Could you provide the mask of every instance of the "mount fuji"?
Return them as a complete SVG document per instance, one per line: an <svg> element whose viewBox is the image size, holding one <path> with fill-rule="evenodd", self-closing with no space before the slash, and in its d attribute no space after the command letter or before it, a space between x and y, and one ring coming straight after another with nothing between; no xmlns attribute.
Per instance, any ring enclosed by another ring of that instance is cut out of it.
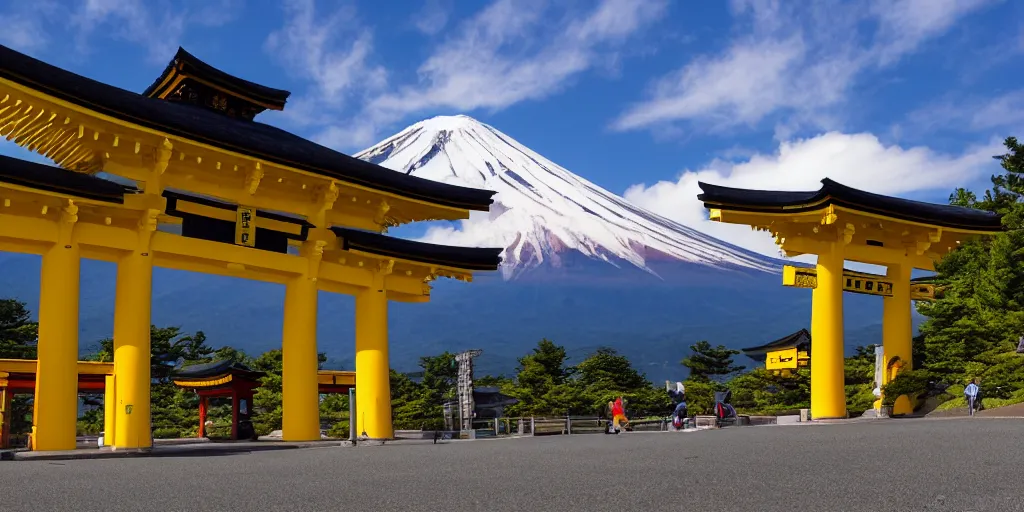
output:
<svg viewBox="0 0 1024 512"><path fill-rule="evenodd" d="M561 269L564 276L573 275L571 264L589 260L611 265L598 274L605 279L624 275L613 270L631 268L665 280L668 262L688 263L725 272L745 271L778 273L782 263L718 240L636 206L552 162L494 128L467 116L440 116L416 123L355 156L392 170L450 184L497 191L490 212L473 217L458 230L451 228L431 229L424 241L464 246L504 248L502 273L505 280L528 278L539 269Z"/></svg>
<svg viewBox="0 0 1024 512"><path fill-rule="evenodd" d="M500 371L543 336L563 344L577 360L600 346L610 346L623 352L655 379L679 377L678 361L686 355L689 345L702 339L736 348L755 345L789 334L809 324L810 292L780 286L782 261L736 247L639 207L556 164L493 127L465 115L435 117L414 124L354 156L392 170L446 183L496 191L491 210L454 225L433 226L420 239L431 243L504 248L501 279L483 277L467 288L455 290L439 286L433 296L434 317L474 339L495 357L481 359ZM848 346L878 341L879 324L861 319L880 319L880 302L861 296L847 296ZM462 346L472 342L448 338L447 342Z"/></svg>
<svg viewBox="0 0 1024 512"><path fill-rule="evenodd" d="M460 223L434 223L420 239L449 245L503 247L504 262L500 272L478 274L472 284L437 280L429 304L392 303L388 315L391 365L399 371L414 371L420 356L477 348L485 352L474 363L480 373L509 374L540 339L547 338L565 347L574 365L601 346L615 348L655 381L686 376L679 364L691 344L703 339L735 348L761 344L809 326L811 292L781 286L780 268L783 262L736 247L645 210L554 163L492 127L465 116L436 117L415 124L355 155L392 170L444 182L496 190L493 208ZM281 346L284 289L281 285L158 268L154 270L152 322L159 326L180 326L185 333L203 329L213 346L230 345L255 355ZM81 267L80 350L86 354L112 332L116 269L112 263L84 260ZM350 296L323 293L319 298L318 347L329 356L328 368L354 368L354 303ZM0 296L25 300L34 312L38 306L40 258L0 252ZM879 342L882 301L861 295L845 296L847 346Z"/></svg>

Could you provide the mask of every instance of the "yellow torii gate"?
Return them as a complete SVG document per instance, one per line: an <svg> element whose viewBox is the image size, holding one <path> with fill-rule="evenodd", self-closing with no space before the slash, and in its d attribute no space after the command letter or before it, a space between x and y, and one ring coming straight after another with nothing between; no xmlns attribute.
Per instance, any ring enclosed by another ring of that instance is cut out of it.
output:
<svg viewBox="0 0 1024 512"><path fill-rule="evenodd" d="M844 260L887 266L886 281L892 284L891 295L884 296L883 323L883 346L885 360L910 369L912 337L911 310L911 272L913 268L934 271L934 263L968 238L994 234L1002 229L1000 216L991 212L953 206L926 203L865 192L845 186L826 178L819 190L806 192L748 190L698 183L703 192L697 196L710 211L709 218L716 221L747 225L757 230L770 232L788 257L814 253L817 257L812 303L811 340L811 416L818 419L845 418L843 318ZM908 397L898 397L894 406L894 414L909 412L911 405Z"/></svg>
<svg viewBox="0 0 1024 512"><path fill-rule="evenodd" d="M402 174L332 150L253 119L264 110L283 110L289 93L236 78L180 50L153 85L140 95L86 78L0 46L0 135L55 162L60 168L0 157L0 250L42 255L34 446L38 451L75 449L80 261L82 257L118 263L115 305L113 399L116 405L110 444L116 449L150 447L150 326L153 266L262 280L285 285L283 334L283 438L295 441L319 439L316 320L319 291L355 295L358 429L371 439L392 438L387 329L389 301L428 302L431 281L442 276L469 282L474 272L497 270L501 249L448 247L391 238L383 234L389 227L417 221L466 219L470 210L488 211L494 192L449 185ZM134 186L124 186L93 176L101 172L131 181ZM165 228L180 225L180 235Z"/></svg>

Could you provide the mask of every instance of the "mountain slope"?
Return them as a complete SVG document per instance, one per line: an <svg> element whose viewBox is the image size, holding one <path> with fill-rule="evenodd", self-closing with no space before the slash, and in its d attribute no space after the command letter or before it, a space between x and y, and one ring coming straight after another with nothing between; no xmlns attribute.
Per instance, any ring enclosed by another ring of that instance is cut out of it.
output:
<svg viewBox="0 0 1024 512"><path fill-rule="evenodd" d="M495 202L486 218L472 218L461 231L447 230L428 233L427 241L456 245L504 247L502 274L509 280L541 266L564 268L574 253L621 268L631 266L650 274L665 278L657 269L657 262L678 261L729 270L778 272L780 262L728 244L638 207L550 161L492 127L466 116L440 116L416 123L355 156L396 171L442 182L497 191Z"/></svg>

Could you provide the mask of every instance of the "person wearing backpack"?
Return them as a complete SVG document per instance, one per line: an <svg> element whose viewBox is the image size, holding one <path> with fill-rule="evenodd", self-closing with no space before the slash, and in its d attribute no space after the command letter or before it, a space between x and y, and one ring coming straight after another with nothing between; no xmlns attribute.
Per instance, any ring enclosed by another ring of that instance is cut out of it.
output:
<svg viewBox="0 0 1024 512"><path fill-rule="evenodd" d="M676 404L672 414L672 419L673 427L678 430L683 428L685 423L685 419L687 416L687 405L685 395L685 386L680 382L676 382L676 389L668 392Z"/></svg>

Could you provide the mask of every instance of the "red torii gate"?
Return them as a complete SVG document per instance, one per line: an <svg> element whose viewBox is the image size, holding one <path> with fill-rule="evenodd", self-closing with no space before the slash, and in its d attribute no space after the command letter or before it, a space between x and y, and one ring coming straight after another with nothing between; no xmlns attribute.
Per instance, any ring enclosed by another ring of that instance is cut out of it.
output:
<svg viewBox="0 0 1024 512"><path fill-rule="evenodd" d="M261 384L259 379L265 373L253 371L229 361L220 361L203 365L191 366L178 372L174 380L180 386L179 381L201 385L191 386L200 396L200 438L204 435L208 397L231 396L233 404L232 438L237 440L239 422L248 420L251 413L253 393ZM14 394L34 394L37 365L37 361L28 359L0 359L0 448L8 448L11 423L11 403ZM105 432L110 432L114 401L110 397L113 387L113 362L78 361L78 392L104 392ZM318 386L320 394L346 393L355 387L355 371L318 370ZM231 379L218 384L214 382L230 375ZM182 374L186 370L192 372Z"/></svg>
<svg viewBox="0 0 1024 512"><path fill-rule="evenodd" d="M229 360L224 360L189 366L175 372L173 382L180 387L193 390L199 397L199 422L198 437L205 437L208 405L211 398L230 398L232 403L231 440L250 439L255 440L257 436L250 422L254 393L262 384L261 379L267 373L252 370L245 366ZM355 386L355 372L343 371L318 370L318 389L321 394L346 393Z"/></svg>
<svg viewBox="0 0 1024 512"><path fill-rule="evenodd" d="M0 359L0 448L8 448L10 435L13 394L34 394L37 368L37 361L32 359ZM113 363L82 361L78 361L78 392L104 392L106 397L107 380L113 378ZM105 424L109 425L112 418L112 400L110 407L106 407L105 399Z"/></svg>

